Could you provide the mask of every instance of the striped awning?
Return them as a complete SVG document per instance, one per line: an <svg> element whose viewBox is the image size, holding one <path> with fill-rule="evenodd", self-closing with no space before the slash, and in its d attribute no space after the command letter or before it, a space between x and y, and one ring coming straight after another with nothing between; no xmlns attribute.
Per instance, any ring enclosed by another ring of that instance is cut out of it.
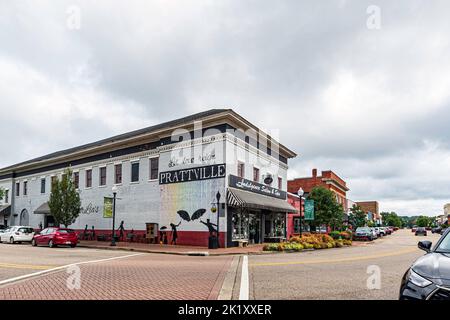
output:
<svg viewBox="0 0 450 320"><path fill-rule="evenodd" d="M262 209L279 212L297 212L297 210L285 200L272 197L266 196L251 192L245 191L230 187L227 191L227 202L228 206L235 207L240 207L258 209Z"/></svg>

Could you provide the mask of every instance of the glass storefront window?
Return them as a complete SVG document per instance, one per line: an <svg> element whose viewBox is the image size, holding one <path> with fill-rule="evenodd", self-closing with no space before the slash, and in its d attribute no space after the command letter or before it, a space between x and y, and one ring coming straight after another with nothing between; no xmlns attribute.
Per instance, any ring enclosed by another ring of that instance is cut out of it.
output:
<svg viewBox="0 0 450 320"><path fill-rule="evenodd" d="M248 239L248 234L249 226L248 228L249 221L248 214L238 212L234 212L232 216L233 235L233 240Z"/></svg>

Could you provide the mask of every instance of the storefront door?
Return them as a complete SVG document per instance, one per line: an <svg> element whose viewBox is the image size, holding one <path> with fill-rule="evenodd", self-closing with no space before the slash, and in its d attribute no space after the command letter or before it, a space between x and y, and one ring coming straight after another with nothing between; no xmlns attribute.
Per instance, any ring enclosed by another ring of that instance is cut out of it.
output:
<svg viewBox="0 0 450 320"><path fill-rule="evenodd" d="M252 244L258 244L262 242L261 235L261 231L260 214L254 213L250 213L249 216L249 242Z"/></svg>

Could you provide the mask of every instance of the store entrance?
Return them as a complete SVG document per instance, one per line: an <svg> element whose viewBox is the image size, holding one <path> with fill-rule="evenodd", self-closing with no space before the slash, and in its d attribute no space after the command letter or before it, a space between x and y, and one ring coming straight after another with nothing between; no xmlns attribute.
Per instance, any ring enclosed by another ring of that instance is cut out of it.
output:
<svg viewBox="0 0 450 320"><path fill-rule="evenodd" d="M50 215L46 215L44 219L44 228L53 227L55 226L55 222L54 217Z"/></svg>
<svg viewBox="0 0 450 320"><path fill-rule="evenodd" d="M262 243L261 234L261 223L260 218L261 214L254 213L250 213L249 216L249 243L252 244L257 244Z"/></svg>

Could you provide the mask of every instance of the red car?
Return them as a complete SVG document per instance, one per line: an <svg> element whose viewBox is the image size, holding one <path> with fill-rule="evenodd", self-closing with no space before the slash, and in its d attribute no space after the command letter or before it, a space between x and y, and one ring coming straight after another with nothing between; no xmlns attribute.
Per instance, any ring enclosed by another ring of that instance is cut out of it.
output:
<svg viewBox="0 0 450 320"><path fill-rule="evenodd" d="M78 240L77 234L74 230L65 228L51 227L44 229L39 233L35 235L32 240L32 245L34 246L43 245L48 246L52 248L61 245L67 245L72 247L76 247Z"/></svg>

